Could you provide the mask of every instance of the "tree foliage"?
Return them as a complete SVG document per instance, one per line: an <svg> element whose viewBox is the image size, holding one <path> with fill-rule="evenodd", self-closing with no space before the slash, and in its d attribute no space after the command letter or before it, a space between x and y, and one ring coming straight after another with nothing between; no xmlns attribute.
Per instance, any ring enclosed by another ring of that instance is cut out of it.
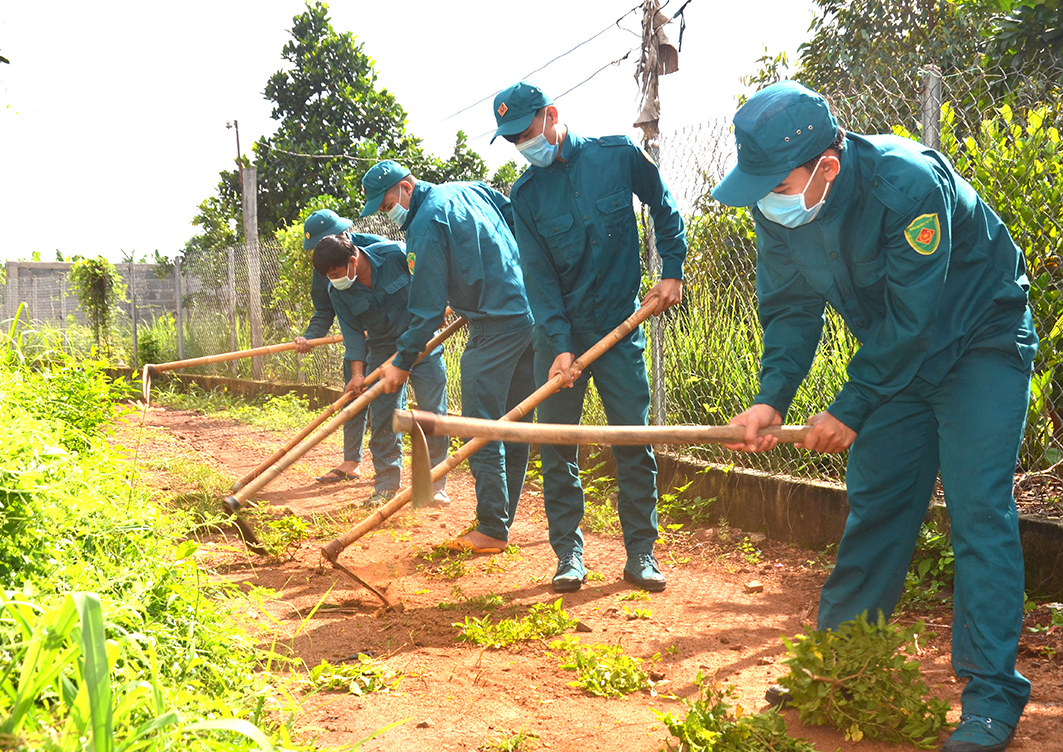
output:
<svg viewBox="0 0 1063 752"><path fill-rule="evenodd" d="M111 330L116 317L120 312L117 304L125 298L126 287L114 264L102 257L81 259L71 267L69 279L79 298L80 305L91 325L97 347L101 346L105 352L109 351Z"/></svg>
<svg viewBox="0 0 1063 752"><path fill-rule="evenodd" d="M290 39L281 51L286 66L269 77L263 95L273 103L272 116L279 124L275 134L259 138L253 148L257 172L259 232L270 236L299 220L310 203L322 197L332 197L334 210L345 216L355 216L362 206L360 181L366 170L379 159L394 158L406 164L418 177L432 182L485 179L488 170L479 155L468 147L466 134L458 131L452 156L444 160L424 152L420 139L406 130L406 113L392 92L378 86L375 64L352 33L334 30L325 3L316 0L294 17ZM222 172L215 194L201 203L193 222L201 231L186 243L186 257L238 243L242 235L240 188L236 170Z"/></svg>

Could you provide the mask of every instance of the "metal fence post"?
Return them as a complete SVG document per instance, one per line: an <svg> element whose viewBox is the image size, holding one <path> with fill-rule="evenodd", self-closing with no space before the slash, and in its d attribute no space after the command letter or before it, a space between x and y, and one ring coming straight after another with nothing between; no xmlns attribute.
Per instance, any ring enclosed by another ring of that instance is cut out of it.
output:
<svg viewBox="0 0 1063 752"><path fill-rule="evenodd" d="M922 144L936 150L940 150L941 146L940 135L940 124L942 101L942 75L940 69L935 65L929 64L922 72L921 111L922 133Z"/></svg>
<svg viewBox="0 0 1063 752"><path fill-rule="evenodd" d="M60 328L65 330L67 321L67 302L66 298L68 290L67 291L66 285L67 275L61 273L59 276L60 300L60 311L61 319Z"/></svg>
<svg viewBox="0 0 1063 752"><path fill-rule="evenodd" d="M178 360L184 360L183 304L182 302L181 261L179 257L175 262L174 271L176 288L177 342Z"/></svg>
<svg viewBox="0 0 1063 752"><path fill-rule="evenodd" d="M138 359L137 317L136 292L136 287L135 276L136 272L135 263L129 263L130 295L131 316L132 324L132 362L134 370L139 368Z"/></svg>
<svg viewBox="0 0 1063 752"><path fill-rule="evenodd" d="M239 349L237 333L236 302L235 263L235 247L229 246L227 250L227 259L228 263L226 296L230 328L230 351L235 351ZM236 361L230 361L231 374L234 378L238 376L238 366Z"/></svg>
<svg viewBox="0 0 1063 752"><path fill-rule="evenodd" d="M260 253L257 223L257 172L255 167L243 168L242 174L243 224L247 263L249 297L248 301L251 348L257 348L263 345ZM253 357L252 362L252 377L257 380L262 379L264 375L264 366L262 357Z"/></svg>

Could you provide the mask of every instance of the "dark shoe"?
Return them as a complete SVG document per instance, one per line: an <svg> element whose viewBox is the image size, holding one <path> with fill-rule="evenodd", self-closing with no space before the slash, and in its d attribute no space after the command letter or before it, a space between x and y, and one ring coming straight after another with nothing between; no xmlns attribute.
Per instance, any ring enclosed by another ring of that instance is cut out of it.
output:
<svg viewBox="0 0 1063 752"><path fill-rule="evenodd" d="M655 557L651 554L637 554L628 556L623 575L624 580L644 590L652 592L659 592L664 590L666 586L666 580L660 571Z"/></svg>
<svg viewBox="0 0 1063 752"><path fill-rule="evenodd" d="M555 592L577 592L587 580L586 572L580 553L570 553L560 556L557 570L552 580L552 587Z"/></svg>
<svg viewBox="0 0 1063 752"><path fill-rule="evenodd" d="M968 714L961 716L959 725L946 742L941 746L941 752L1004 752L1014 737L1015 728L1000 721L983 716Z"/></svg>
<svg viewBox="0 0 1063 752"><path fill-rule="evenodd" d="M780 707L784 706L792 701L792 696L791 692L780 684L773 684L768 687L765 695L765 699L772 707Z"/></svg>

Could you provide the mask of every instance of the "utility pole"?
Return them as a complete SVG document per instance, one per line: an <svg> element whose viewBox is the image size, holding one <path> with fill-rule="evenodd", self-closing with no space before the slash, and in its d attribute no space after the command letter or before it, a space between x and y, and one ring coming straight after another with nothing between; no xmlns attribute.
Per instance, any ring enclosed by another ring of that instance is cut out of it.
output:
<svg viewBox="0 0 1063 752"><path fill-rule="evenodd" d="M678 70L678 51L663 32L663 27L672 19L661 12L658 0L643 0L642 51L636 74L642 94L642 107L634 125L643 129L643 149L659 165L660 155L658 140L660 109L658 76ZM661 320L658 315L650 320L651 380L651 402L652 424L663 425L667 423L663 329ZM658 278L662 267L656 244L653 216L647 216L646 242L647 246L647 265L652 279Z"/></svg>

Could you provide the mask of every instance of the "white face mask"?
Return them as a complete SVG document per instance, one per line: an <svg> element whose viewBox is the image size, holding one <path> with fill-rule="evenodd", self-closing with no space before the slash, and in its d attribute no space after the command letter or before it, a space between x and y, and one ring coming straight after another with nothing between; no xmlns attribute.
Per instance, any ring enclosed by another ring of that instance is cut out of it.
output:
<svg viewBox="0 0 1063 752"><path fill-rule="evenodd" d="M546 116L544 112L543 123L543 131L539 134L525 142L516 146L519 153L532 165L541 168L550 166L556 160L559 147L559 143L550 145L545 136Z"/></svg>
<svg viewBox="0 0 1063 752"><path fill-rule="evenodd" d="M788 228L793 228L807 224L814 220L823 206L833 181L827 183L822 196L818 203L810 208L806 207L805 200L805 193L809 187L823 158L822 155L813 169L810 177L803 190L796 194L784 194L771 192L757 202L757 206L768 220Z"/></svg>
<svg viewBox="0 0 1063 752"><path fill-rule="evenodd" d="M334 279L330 278L330 283L336 290L345 290L351 287L355 280L355 277L345 276L343 277ZM348 274L349 276L350 261L348 263Z"/></svg>
<svg viewBox="0 0 1063 752"><path fill-rule="evenodd" d="M401 228L405 222L408 214L408 209L403 207L401 202L402 190L402 184L400 183L397 202L386 212L388 218Z"/></svg>

